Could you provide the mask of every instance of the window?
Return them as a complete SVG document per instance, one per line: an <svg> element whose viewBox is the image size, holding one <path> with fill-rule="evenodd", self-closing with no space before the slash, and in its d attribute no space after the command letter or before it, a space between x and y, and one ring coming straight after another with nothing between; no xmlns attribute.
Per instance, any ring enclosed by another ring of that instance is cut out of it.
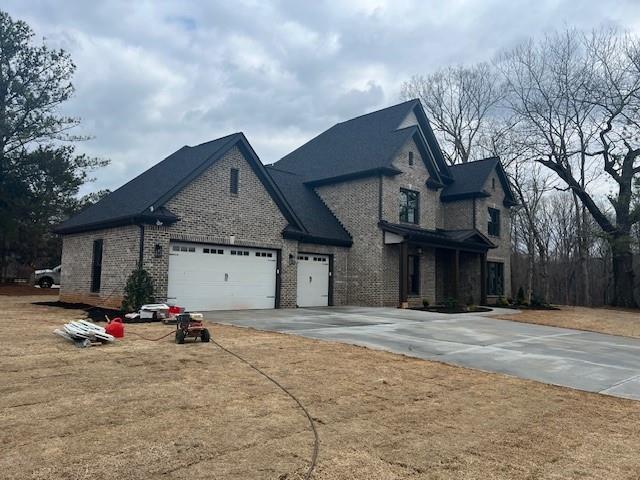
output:
<svg viewBox="0 0 640 480"><path fill-rule="evenodd" d="M504 295L504 267L503 263L491 262L487 262L487 294L495 296Z"/></svg>
<svg viewBox="0 0 640 480"><path fill-rule="evenodd" d="M92 260L91 281L91 292L99 292L101 285L101 270L103 251L103 239L94 240L93 245L93 256Z"/></svg>
<svg viewBox="0 0 640 480"><path fill-rule="evenodd" d="M488 234L493 236L500 237L500 210L493 208L488 208Z"/></svg>
<svg viewBox="0 0 640 480"><path fill-rule="evenodd" d="M239 170L233 167L230 171L230 193L235 194L237 194L239 189Z"/></svg>
<svg viewBox="0 0 640 480"><path fill-rule="evenodd" d="M419 193L411 190L401 189L400 192L400 222L419 224Z"/></svg>
<svg viewBox="0 0 640 480"><path fill-rule="evenodd" d="M408 293L414 295L419 295L420 291L420 283L419 260L419 256L415 255L408 255L408 261L409 289Z"/></svg>
<svg viewBox="0 0 640 480"><path fill-rule="evenodd" d="M496 185L495 178L492 178L492 190L495 190L496 189Z"/></svg>
<svg viewBox="0 0 640 480"><path fill-rule="evenodd" d="M412 151L408 152L408 164L411 166L415 165L414 164L414 155Z"/></svg>

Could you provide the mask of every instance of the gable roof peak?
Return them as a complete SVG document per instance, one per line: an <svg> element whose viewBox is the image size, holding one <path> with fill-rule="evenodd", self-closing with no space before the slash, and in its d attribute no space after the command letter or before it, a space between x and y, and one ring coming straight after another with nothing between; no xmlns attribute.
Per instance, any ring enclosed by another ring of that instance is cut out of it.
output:
<svg viewBox="0 0 640 480"><path fill-rule="evenodd" d="M407 114L409 111L409 106L415 106L416 103L420 103L420 99L412 99L403 102L372 111L364 114L359 115L350 119L340 122L333 126L339 125L348 124L347 123L359 120L369 116L380 114L393 109L398 109L401 107L407 107Z"/></svg>

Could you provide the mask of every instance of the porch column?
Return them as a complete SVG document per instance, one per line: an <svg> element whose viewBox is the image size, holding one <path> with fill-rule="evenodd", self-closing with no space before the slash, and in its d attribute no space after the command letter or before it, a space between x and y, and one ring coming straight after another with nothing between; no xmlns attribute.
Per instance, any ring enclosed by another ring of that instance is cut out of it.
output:
<svg viewBox="0 0 640 480"><path fill-rule="evenodd" d="M460 299L459 290L460 266L460 251L455 248L453 258L453 296L458 303Z"/></svg>
<svg viewBox="0 0 640 480"><path fill-rule="evenodd" d="M408 247L406 241L400 242L399 277L399 299L400 307L403 308L408 301Z"/></svg>
<svg viewBox="0 0 640 480"><path fill-rule="evenodd" d="M485 252L481 254L481 276L480 280L481 286L481 304L486 306L487 302L487 253Z"/></svg>

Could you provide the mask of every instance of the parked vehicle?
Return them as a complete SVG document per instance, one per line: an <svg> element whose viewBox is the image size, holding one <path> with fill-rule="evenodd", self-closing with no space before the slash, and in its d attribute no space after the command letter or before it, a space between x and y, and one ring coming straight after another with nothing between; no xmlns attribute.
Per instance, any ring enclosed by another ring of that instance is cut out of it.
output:
<svg viewBox="0 0 640 480"><path fill-rule="evenodd" d="M55 284L59 285L60 283L61 266L59 265L52 269L48 269L36 270L34 273L34 283L38 285L42 288L51 288Z"/></svg>

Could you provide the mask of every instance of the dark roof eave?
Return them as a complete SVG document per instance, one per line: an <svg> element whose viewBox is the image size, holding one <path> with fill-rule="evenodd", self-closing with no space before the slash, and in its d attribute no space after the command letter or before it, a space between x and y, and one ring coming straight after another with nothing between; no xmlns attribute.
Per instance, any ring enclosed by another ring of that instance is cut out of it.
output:
<svg viewBox="0 0 640 480"><path fill-rule="evenodd" d="M283 238L291 239L313 244L330 245L347 247L351 247L353 243L352 239L347 240L334 238L322 237L298 231L290 230L285 229L282 233Z"/></svg>
<svg viewBox="0 0 640 480"><path fill-rule="evenodd" d="M391 167L382 167L378 168L360 171L338 176L325 178L304 182L305 185L312 186L316 186L335 183L339 183L344 181L375 176L381 175L388 176L395 176L403 172L399 170Z"/></svg>
<svg viewBox="0 0 640 480"><path fill-rule="evenodd" d="M406 240L424 244L441 248L458 249L474 252L482 253L498 247L487 239L487 243L482 243L466 241L459 241L447 238L438 238L429 234L429 232L422 233L418 232L412 232L407 229L382 221L378 224L383 230L400 235ZM484 238L481 234L479 235Z"/></svg>
<svg viewBox="0 0 640 480"><path fill-rule="evenodd" d="M445 195L441 195L440 200L443 202L449 202L467 199L476 198L481 198L492 197L489 193L482 191L480 192L470 192L457 194Z"/></svg>
<svg viewBox="0 0 640 480"><path fill-rule="evenodd" d="M104 229L131 225L148 224L152 225L159 221L165 224L172 225L181 219L174 215L137 214L139 215L131 215L88 224L81 224L81 225L65 227L61 225L52 228L52 232L58 234L66 234L79 233Z"/></svg>

